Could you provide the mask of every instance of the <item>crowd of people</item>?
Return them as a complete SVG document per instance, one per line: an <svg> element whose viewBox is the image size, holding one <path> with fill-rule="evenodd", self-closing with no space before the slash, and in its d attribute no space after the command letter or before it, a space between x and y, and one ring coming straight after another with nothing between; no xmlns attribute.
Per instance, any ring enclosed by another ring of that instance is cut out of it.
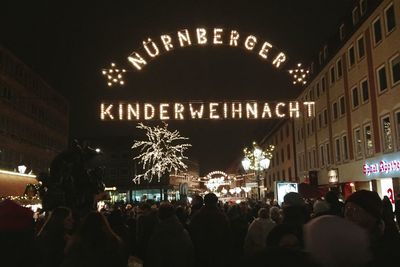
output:
<svg viewBox="0 0 400 267"><path fill-rule="evenodd" d="M305 200L297 193L292 192L285 195L282 205L249 200L241 203L221 203L215 194L211 193L204 196L194 196L192 202L183 201L158 203L151 201L133 204L115 205L114 207L91 212L82 218L77 218L69 208L59 207L34 220L31 211L10 200L5 200L0 203L0 266L77 267L81 266L128 267L137 266L154 267L302 266L328 267L395 266L400 263L397 254L400 250L400 235L390 201L385 197L382 201L376 192L362 190L354 193L343 202L339 200L336 192L330 191L323 198L316 200Z"/></svg>

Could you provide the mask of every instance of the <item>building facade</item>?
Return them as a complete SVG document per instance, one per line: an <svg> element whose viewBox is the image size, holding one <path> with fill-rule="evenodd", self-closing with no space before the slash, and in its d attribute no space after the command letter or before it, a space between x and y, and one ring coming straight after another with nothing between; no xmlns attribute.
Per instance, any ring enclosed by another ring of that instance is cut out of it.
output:
<svg viewBox="0 0 400 267"><path fill-rule="evenodd" d="M400 192L400 146L400 1L392 0L371 1L367 0L354 1L353 8L343 20L334 36L324 45L311 65L311 79L297 100L315 101L315 117L292 121L293 129L294 160L290 165L295 170L296 181L314 184L327 189L334 187L340 189L344 197L359 189L375 190L382 197L386 195L393 201L396 194ZM267 184L275 180L283 180L282 175L288 176L280 170L282 146L288 145L279 138L288 123L281 124L279 128L265 138L266 143L277 144L277 149L274 162L267 174ZM282 166L290 163L288 158Z"/></svg>
<svg viewBox="0 0 400 267"><path fill-rule="evenodd" d="M20 165L26 166L26 173L30 172L37 174L42 171L47 171L53 158L60 152L67 148L69 127L69 107L66 99L52 88L26 65L9 51L0 46L0 169L11 171L16 171Z"/></svg>

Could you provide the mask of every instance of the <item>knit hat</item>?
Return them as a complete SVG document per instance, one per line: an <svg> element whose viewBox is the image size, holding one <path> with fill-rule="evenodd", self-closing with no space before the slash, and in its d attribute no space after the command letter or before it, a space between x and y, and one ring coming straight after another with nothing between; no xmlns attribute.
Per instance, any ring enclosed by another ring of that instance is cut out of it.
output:
<svg viewBox="0 0 400 267"><path fill-rule="evenodd" d="M362 208L374 217L378 219L382 218L382 202L377 192L365 190L359 190L361 191L357 191L351 195L347 198L346 203L347 203L351 202L356 204Z"/></svg>
<svg viewBox="0 0 400 267"><path fill-rule="evenodd" d="M29 209L23 207L11 200L7 199L0 202L0 232L13 231L22 231L31 229L33 226L33 212Z"/></svg>
<svg viewBox="0 0 400 267"><path fill-rule="evenodd" d="M304 200L300 194L295 192L288 192L284 197L284 205L287 206L304 206L305 204Z"/></svg>

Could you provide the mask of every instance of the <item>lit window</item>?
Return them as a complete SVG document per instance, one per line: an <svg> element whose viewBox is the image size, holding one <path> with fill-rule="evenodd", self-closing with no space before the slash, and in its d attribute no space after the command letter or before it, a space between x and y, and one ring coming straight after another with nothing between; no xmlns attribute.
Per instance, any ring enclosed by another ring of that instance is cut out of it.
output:
<svg viewBox="0 0 400 267"><path fill-rule="evenodd" d="M358 89L359 88L355 87L353 88L352 89L352 102L353 108L355 108L359 106L359 102Z"/></svg>
<svg viewBox="0 0 400 267"><path fill-rule="evenodd" d="M398 55L395 56L395 57L390 60L391 72L391 74L392 84L395 85L400 82L400 56Z"/></svg>
<svg viewBox="0 0 400 267"><path fill-rule="evenodd" d="M361 136L361 132L360 128L356 128L354 131L354 138L355 154L357 158L361 158L363 156L362 153L362 148L363 146Z"/></svg>
<svg viewBox="0 0 400 267"><path fill-rule="evenodd" d="M372 130L370 125L366 125L365 127L364 125L364 132L365 148L365 152L366 156L372 156L373 154L374 147L373 145L372 134Z"/></svg>
<svg viewBox="0 0 400 267"><path fill-rule="evenodd" d="M387 88L387 83L386 70L385 65L383 65L377 70L378 82L378 86L379 92L381 92L385 91L388 87Z"/></svg>
<svg viewBox="0 0 400 267"><path fill-rule="evenodd" d="M381 21L379 16L373 23L373 28L374 44L377 44L382 41L382 34Z"/></svg>
<svg viewBox="0 0 400 267"><path fill-rule="evenodd" d="M388 116L386 116L382 118L381 123L383 139L383 144L384 152L388 152L393 150L393 143L391 126L390 117Z"/></svg>
<svg viewBox="0 0 400 267"><path fill-rule="evenodd" d="M394 30L394 29L396 26L395 16L395 12L393 3L391 3L385 10L385 15L386 29L387 33L389 33Z"/></svg>

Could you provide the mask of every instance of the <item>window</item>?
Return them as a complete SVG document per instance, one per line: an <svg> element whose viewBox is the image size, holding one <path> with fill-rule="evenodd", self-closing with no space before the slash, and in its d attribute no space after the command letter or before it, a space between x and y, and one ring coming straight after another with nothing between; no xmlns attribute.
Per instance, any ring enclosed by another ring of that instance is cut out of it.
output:
<svg viewBox="0 0 400 267"><path fill-rule="evenodd" d="M309 151L308 154L308 165L309 169L312 169L312 158L311 151Z"/></svg>
<svg viewBox="0 0 400 267"><path fill-rule="evenodd" d="M399 83L400 81L400 55L397 55L390 60L391 72L391 76L392 84L393 86Z"/></svg>
<svg viewBox="0 0 400 267"><path fill-rule="evenodd" d="M341 158L341 148L340 139L338 138L336 139L335 140L335 160L336 162L340 162Z"/></svg>
<svg viewBox="0 0 400 267"><path fill-rule="evenodd" d="M337 78L340 79L342 76L342 71L343 73L342 68L342 63L341 59L338 59L336 63L337 74Z"/></svg>
<svg viewBox="0 0 400 267"><path fill-rule="evenodd" d="M314 93L314 88L312 87L309 94L310 96L310 100L313 101L315 100Z"/></svg>
<svg viewBox="0 0 400 267"><path fill-rule="evenodd" d="M343 96L339 98L340 108L340 114L341 116L345 114L346 111L345 106L345 100L344 96Z"/></svg>
<svg viewBox="0 0 400 267"><path fill-rule="evenodd" d="M322 125L322 113L319 113L318 116L318 127L320 128L324 127Z"/></svg>
<svg viewBox="0 0 400 267"><path fill-rule="evenodd" d="M339 32L340 40L343 40L345 36L345 25L343 24L342 23L339 29Z"/></svg>
<svg viewBox="0 0 400 267"><path fill-rule="evenodd" d="M282 170L282 180L286 180L285 170Z"/></svg>
<svg viewBox="0 0 400 267"><path fill-rule="evenodd" d="M281 130L280 133L280 139L282 143L283 140L283 130Z"/></svg>
<svg viewBox="0 0 400 267"><path fill-rule="evenodd" d="M369 88L367 79L366 79L362 81L361 80L361 85L359 86L361 86L362 102L363 103L367 102L369 99Z"/></svg>
<svg viewBox="0 0 400 267"><path fill-rule="evenodd" d="M385 16L386 28L386 32L389 33L393 31L396 26L395 16L395 12L393 3L391 3L385 10Z"/></svg>
<svg viewBox="0 0 400 267"><path fill-rule="evenodd" d="M335 70L334 66L331 66L330 71L330 83L331 85L334 84L335 80Z"/></svg>
<svg viewBox="0 0 400 267"><path fill-rule="evenodd" d="M324 93L326 89L325 77L322 77L321 80L321 84L323 94Z"/></svg>
<svg viewBox="0 0 400 267"><path fill-rule="evenodd" d="M292 179L291 180L292 176L291 167L289 167L288 170L288 175L289 177L288 176L290 182Z"/></svg>
<svg viewBox="0 0 400 267"><path fill-rule="evenodd" d="M281 152L281 161L283 164L284 160L284 150L282 147Z"/></svg>
<svg viewBox="0 0 400 267"><path fill-rule="evenodd" d="M288 144L287 147L287 158L289 161L291 156L290 149L290 144Z"/></svg>
<svg viewBox="0 0 400 267"><path fill-rule="evenodd" d="M386 70L385 65L383 65L377 70L378 82L378 86L379 92L382 92L386 90L387 88L387 83Z"/></svg>
<svg viewBox="0 0 400 267"><path fill-rule="evenodd" d="M358 89L359 88L355 87L353 88L352 89L352 106L353 108L357 108L359 106L359 102Z"/></svg>
<svg viewBox="0 0 400 267"><path fill-rule="evenodd" d="M400 111L397 111L395 114L395 119L396 135L397 147L400 151Z"/></svg>
<svg viewBox="0 0 400 267"><path fill-rule="evenodd" d="M358 59L362 59L365 55L365 49L364 36L362 36L357 40L358 52Z"/></svg>
<svg viewBox="0 0 400 267"><path fill-rule="evenodd" d="M316 149L313 149L313 167L315 168L319 167L317 165L317 153Z"/></svg>
<svg viewBox="0 0 400 267"><path fill-rule="evenodd" d="M330 147L329 143L327 143L325 144L326 150L326 159L327 165L331 163Z"/></svg>
<svg viewBox="0 0 400 267"><path fill-rule="evenodd" d="M373 145L372 134L372 130L370 125L366 125L365 127L364 125L364 131L365 149L365 155L368 156L372 156L373 154L373 149L374 149Z"/></svg>
<svg viewBox="0 0 400 267"><path fill-rule="evenodd" d="M328 55L328 48L326 44L323 49L323 52L324 60L326 60Z"/></svg>
<svg viewBox="0 0 400 267"><path fill-rule="evenodd" d="M377 44L382 41L382 34L381 21L379 16L373 23L373 30L374 44Z"/></svg>
<svg viewBox="0 0 400 267"><path fill-rule="evenodd" d="M365 15L367 8L367 0L360 0L360 10L361 16Z"/></svg>
<svg viewBox="0 0 400 267"><path fill-rule="evenodd" d="M338 117L338 106L337 102L334 102L333 105L333 120L336 120Z"/></svg>
<svg viewBox="0 0 400 267"><path fill-rule="evenodd" d="M353 25L356 25L359 21L359 11L358 7L355 7L352 12L352 17Z"/></svg>
<svg viewBox="0 0 400 267"><path fill-rule="evenodd" d="M321 167L325 166L325 160L324 145L321 145L320 148L320 163Z"/></svg>
<svg viewBox="0 0 400 267"><path fill-rule="evenodd" d="M318 99L320 95L320 87L318 82L316 85L316 93Z"/></svg>
<svg viewBox="0 0 400 267"><path fill-rule="evenodd" d="M355 154L356 158L360 158L364 155L361 154L363 153L362 150L363 144L362 146L361 132L360 128L356 128L354 131L354 142Z"/></svg>
<svg viewBox="0 0 400 267"><path fill-rule="evenodd" d="M286 126L286 137L289 137L290 127L288 123Z"/></svg>
<svg viewBox="0 0 400 267"><path fill-rule="evenodd" d="M354 47L352 44L348 50L348 55L349 67L351 68L355 63L355 54Z"/></svg>
<svg viewBox="0 0 400 267"><path fill-rule="evenodd" d="M325 127L328 123L328 116L327 109L325 109L324 112L324 125Z"/></svg>
<svg viewBox="0 0 400 267"><path fill-rule="evenodd" d="M388 115L384 117L383 117L381 121L382 132L383 138L383 146L384 152L388 152L393 150L393 142L392 135L391 124L389 115Z"/></svg>
<svg viewBox="0 0 400 267"><path fill-rule="evenodd" d="M342 136L343 152L343 160L345 161L349 159L348 146L347 136L345 135Z"/></svg>
<svg viewBox="0 0 400 267"><path fill-rule="evenodd" d="M311 123L311 133L315 132L315 118L312 118Z"/></svg>

